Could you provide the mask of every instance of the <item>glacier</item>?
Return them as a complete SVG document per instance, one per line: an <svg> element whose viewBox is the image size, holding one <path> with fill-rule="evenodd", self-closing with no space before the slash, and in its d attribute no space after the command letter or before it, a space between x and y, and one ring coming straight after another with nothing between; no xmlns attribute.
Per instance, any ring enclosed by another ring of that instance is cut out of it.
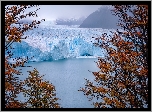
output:
<svg viewBox="0 0 152 112"><path fill-rule="evenodd" d="M103 49L94 46L93 44L95 41L95 39L91 37L99 37L104 33L111 35L111 31L115 31L115 29L111 29L93 28L78 28L78 26L54 25L52 25L48 23L41 25L37 28L28 31L24 33L24 36L28 36L28 38L27 39L23 39L21 43L14 42L11 46L15 49L11 49L11 50L13 54L13 58L20 57L34 57L28 61L49 61L62 59L71 58L83 58L91 56L92 57L98 57L103 56Z"/></svg>

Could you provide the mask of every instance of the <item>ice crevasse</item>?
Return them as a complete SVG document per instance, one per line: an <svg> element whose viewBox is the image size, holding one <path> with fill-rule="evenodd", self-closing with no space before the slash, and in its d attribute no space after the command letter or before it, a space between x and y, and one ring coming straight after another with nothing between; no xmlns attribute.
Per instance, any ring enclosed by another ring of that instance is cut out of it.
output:
<svg viewBox="0 0 152 112"><path fill-rule="evenodd" d="M99 29L93 28L94 29L86 28L68 28L70 27L62 28L52 28L48 26L49 27L42 27L32 30L29 31L24 34L24 35L29 37L28 38L21 41L23 42L19 43L13 43L12 46L15 49L12 49L13 57L13 58L20 57L34 57L28 61L44 61L48 60L49 61L62 59L71 58L76 58L90 56L94 57L103 56L103 51L101 48L97 47L96 47L92 44L96 41L91 37L98 37L102 35L104 33L108 33L109 35L111 30L98 28Z"/></svg>

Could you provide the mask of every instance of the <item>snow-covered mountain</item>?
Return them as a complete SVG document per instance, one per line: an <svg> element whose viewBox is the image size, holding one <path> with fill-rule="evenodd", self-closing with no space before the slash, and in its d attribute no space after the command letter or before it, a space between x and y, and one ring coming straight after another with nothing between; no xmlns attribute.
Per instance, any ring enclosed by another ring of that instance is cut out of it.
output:
<svg viewBox="0 0 152 112"><path fill-rule="evenodd" d="M48 25L49 26L43 25L42 24L39 28L32 30L29 31L24 34L25 36L29 36L28 38L24 40L20 43L13 43L12 47L14 47L13 52L14 55L13 56L14 58L19 56L22 57L26 57L26 56L30 57L35 56L29 61L37 61L52 60L56 60L68 58L73 58L85 56L93 56L91 57L103 56L102 48L96 47L92 43L96 41L91 37L97 37L101 36L102 33L106 33L110 34L110 30L106 29L97 28L92 29L88 28L73 28L66 26L67 27L61 26L63 27L56 25L52 26Z"/></svg>

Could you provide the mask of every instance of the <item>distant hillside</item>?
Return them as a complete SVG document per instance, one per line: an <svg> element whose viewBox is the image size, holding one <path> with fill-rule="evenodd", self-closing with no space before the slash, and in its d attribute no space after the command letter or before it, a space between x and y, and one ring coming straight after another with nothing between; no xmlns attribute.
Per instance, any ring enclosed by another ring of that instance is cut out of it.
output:
<svg viewBox="0 0 152 112"><path fill-rule="evenodd" d="M76 19L73 18L69 19L57 19L56 21L56 25L81 25L85 18L83 16L82 18Z"/></svg>
<svg viewBox="0 0 152 112"><path fill-rule="evenodd" d="M114 29L121 28L116 25L117 22L118 24L118 17L117 17L113 15L112 14L109 8L105 7L103 7L99 8L99 9L88 16L79 27L82 28L97 28L110 29Z"/></svg>

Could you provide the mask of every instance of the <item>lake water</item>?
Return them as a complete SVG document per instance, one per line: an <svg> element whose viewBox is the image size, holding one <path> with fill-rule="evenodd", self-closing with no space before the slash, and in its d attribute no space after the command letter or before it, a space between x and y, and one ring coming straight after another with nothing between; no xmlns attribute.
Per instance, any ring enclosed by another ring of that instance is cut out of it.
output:
<svg viewBox="0 0 152 112"><path fill-rule="evenodd" d="M27 70L33 70L33 68L36 68L39 72L41 75L45 75L44 78L45 79L48 81L49 81L54 85L56 89L57 97L61 99L61 100L58 101L63 108L93 108L92 102L90 101L88 101L87 97L82 93L84 92L77 91L81 88L79 87L84 87L85 83L85 78L90 79L88 80L93 81L94 79L94 77L92 73L88 71L98 71L98 69L95 62L93 61L97 61L97 58L76 58L72 59L67 59L54 61L36 62L25 64L33 67L26 67L22 68L23 75L21 79L27 78L28 74Z"/></svg>

